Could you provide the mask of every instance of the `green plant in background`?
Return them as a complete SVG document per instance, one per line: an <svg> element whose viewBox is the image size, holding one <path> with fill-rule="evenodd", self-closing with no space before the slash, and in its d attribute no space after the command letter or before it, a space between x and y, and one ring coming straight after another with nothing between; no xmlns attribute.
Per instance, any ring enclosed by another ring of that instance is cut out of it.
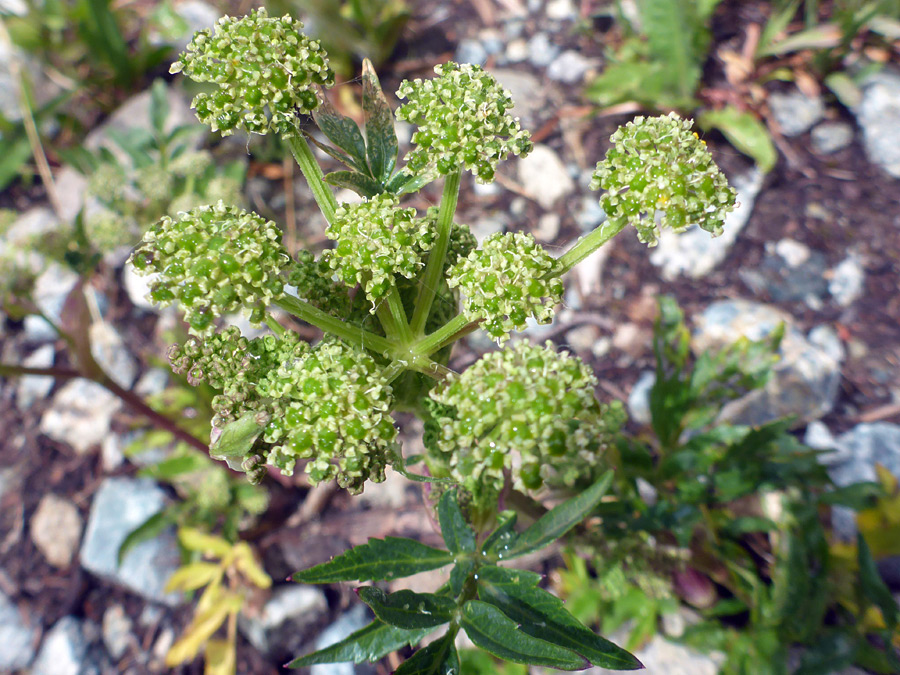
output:
<svg viewBox="0 0 900 675"><path fill-rule="evenodd" d="M271 586L271 579L258 564L247 542L233 543L184 526L179 530L178 537L183 549L189 552L192 559L173 573L167 584L167 592L181 591L188 593L204 589L197 601L194 616L182 635L167 652L164 663L170 668L192 661L203 648L206 675L233 675L236 671L237 620L247 598L247 593L254 588L266 589ZM213 636L225 625L225 635L222 639Z"/></svg>
<svg viewBox="0 0 900 675"><path fill-rule="evenodd" d="M333 247L321 254L287 251L273 222L221 203L161 218L131 256L136 270L154 275L149 296L161 304L179 303L194 336L169 352L175 370L220 392L213 400L215 439L209 453L245 470L253 483L261 479L267 463L288 474L302 467L312 484L333 480L355 494L383 479L388 465L414 480L431 482L446 550L398 538L375 540L294 576L305 583L390 580L451 565L450 581L435 593L387 592L374 585L357 589L378 619L340 644L297 660L295 664L375 660L446 625L444 636L415 653L397 672L459 672L454 638L461 629L480 647L504 660L578 670L592 663L622 669L640 667L636 659L578 622L554 596L539 588L539 575L497 564L541 549L576 526L597 507L612 479L609 469L624 416L620 403L602 404L594 398L594 374L574 356L521 341L484 357L460 374L447 367L453 342L481 326L501 345L531 320L547 324L561 298L563 274L630 224L652 245L661 226L681 231L694 223L716 234L736 198L688 122L676 117L638 118L613 136L614 147L597 166L593 188L603 188L608 220L555 259L527 233L498 234L478 247L467 227L454 222L461 177L468 170L478 182L491 182L500 161L531 151L528 135L510 114L511 99L494 78L477 66L450 63L435 68L437 78L401 83L398 117L415 125L412 146L401 169L393 116L370 63L363 67L364 131L324 102L317 90L334 82L322 46L301 34L301 23L257 9L242 19L222 18L213 30L199 31L173 69L209 86L193 100L198 117L225 136L237 131L280 135L291 149L326 220ZM392 413L403 409L425 420L425 455L403 458ZM298 117L311 112L328 142L314 141L349 168L323 176ZM423 215L402 203L402 196L440 178L444 181L440 204ZM247 339L232 327L219 331L219 318L240 306L271 333ZM326 337L311 346L277 322L276 308L320 328ZM586 484L591 486L547 512L528 496L546 488L564 495ZM508 501L536 514L537 521L518 534L515 513L501 509ZM338 204L328 184L350 187L364 197L363 204ZM427 475L410 473L414 461L424 461Z"/></svg>
<svg viewBox="0 0 900 675"><path fill-rule="evenodd" d="M650 393L651 439L619 437L619 467L611 492L617 497L600 504L601 526L593 544L582 544L596 566L598 579L591 584L583 560L569 556L569 571L561 575L561 590L581 594L588 583L598 604L592 608L604 631L614 630L627 620L633 621L628 648L634 648L656 632L658 615L676 610L675 597L697 608L704 619L688 628L681 640L705 651L716 649L728 655L722 673L787 673L788 650L797 644L805 645L799 673L822 673L821 664L840 668L854 663L880 673L896 672L899 662L890 644L897 639L897 606L877 572L865 538L860 537L857 547L830 546L818 512L832 504L860 509L872 505L879 487L865 483L834 490L813 451L803 447L788 432L791 420L774 422L755 428L730 425L717 419L723 404L765 384L781 338L781 329L759 343L743 339L717 353L705 352L692 359L684 316L672 299L663 297L655 330L656 381ZM885 519L870 510L860 512L860 523L879 522L861 529L875 542ZM897 508L880 511L896 521Z"/></svg>

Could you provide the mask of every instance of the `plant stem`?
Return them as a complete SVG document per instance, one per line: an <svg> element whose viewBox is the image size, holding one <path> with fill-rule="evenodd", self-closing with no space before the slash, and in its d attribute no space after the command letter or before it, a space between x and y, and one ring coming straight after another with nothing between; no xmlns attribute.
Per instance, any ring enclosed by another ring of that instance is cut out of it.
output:
<svg viewBox="0 0 900 675"><path fill-rule="evenodd" d="M290 295L284 294L274 302L275 305L325 332L333 334L350 344L390 356L395 350L395 345L389 340L364 329L360 327L353 326L339 319L328 314L305 301Z"/></svg>
<svg viewBox="0 0 900 675"><path fill-rule="evenodd" d="M567 272L584 259L594 252L620 232L625 226L625 221L612 222L607 220L591 232L578 240L567 252L557 259L555 266L547 276L552 277L557 277Z"/></svg>
<svg viewBox="0 0 900 675"><path fill-rule="evenodd" d="M123 388L112 380L104 373L92 375L72 369L51 367L47 368L34 368L10 364L0 364L0 376L49 376L61 380L80 378L92 381L104 387L119 398L137 413L149 419L154 425L171 433L177 438L197 449L208 453L208 444L194 436L189 432L181 428L172 420L152 408L147 404L134 392Z"/></svg>
<svg viewBox="0 0 900 675"><path fill-rule="evenodd" d="M442 327L414 343L411 349L415 354L430 355L474 330L478 326L478 322L469 322L464 315L457 315Z"/></svg>
<svg viewBox="0 0 900 675"><path fill-rule="evenodd" d="M286 138L296 161L306 179L316 201L328 224L333 222L337 206L337 202L329 186L324 182L323 173L311 150L305 138L301 137L299 133Z"/></svg>
<svg viewBox="0 0 900 675"><path fill-rule="evenodd" d="M268 327L278 336L282 336L288 331L276 321L275 318L267 314L265 318L265 322Z"/></svg>
<svg viewBox="0 0 900 675"><path fill-rule="evenodd" d="M412 334L404 308L398 290L393 283L387 297L387 305L397 330L398 336L403 345L408 345L412 343Z"/></svg>
<svg viewBox="0 0 900 675"><path fill-rule="evenodd" d="M435 244L430 253L416 302L412 320L410 325L413 335L420 336L424 334L424 330L441 278L446 257L453 220L458 200L461 173L459 169L445 177L437 224L437 236Z"/></svg>

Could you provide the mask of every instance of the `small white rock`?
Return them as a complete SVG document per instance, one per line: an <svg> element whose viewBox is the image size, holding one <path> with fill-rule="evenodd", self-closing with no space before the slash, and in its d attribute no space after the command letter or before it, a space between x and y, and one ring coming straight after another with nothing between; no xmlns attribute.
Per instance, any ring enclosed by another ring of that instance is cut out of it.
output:
<svg viewBox="0 0 900 675"><path fill-rule="evenodd" d="M132 633L132 622L121 605L116 604L108 608L104 613L102 621L102 637L104 645L110 656L117 660L123 657L131 644L136 641Z"/></svg>
<svg viewBox="0 0 900 675"><path fill-rule="evenodd" d="M630 416L636 422L642 425L649 425L651 421L650 407L649 402L649 393L655 383L656 373L652 371L644 371L635 383L628 397L627 405Z"/></svg>
<svg viewBox="0 0 900 675"><path fill-rule="evenodd" d="M125 389L129 389L137 376L137 363L126 347L123 340L113 326L107 322L102 321L94 323L90 326L89 333L91 344L91 353L96 362L111 379Z"/></svg>
<svg viewBox="0 0 900 675"><path fill-rule="evenodd" d="M555 151L548 146L539 144L534 147L532 153L518 162L518 174L519 180L527 193L545 209L551 208L556 201L574 191L575 185L566 168Z"/></svg>
<svg viewBox="0 0 900 675"><path fill-rule="evenodd" d="M78 454L84 454L93 446L99 444L109 432L112 417L121 405L121 401L102 386L88 380L77 378L68 383L55 395L51 408L45 412L40 424L40 431L54 440L69 444Z"/></svg>
<svg viewBox="0 0 900 675"><path fill-rule="evenodd" d="M792 239L785 238L779 241L775 244L775 252L786 262L789 267L797 267L803 264L809 259L811 252L808 246L802 243Z"/></svg>
<svg viewBox="0 0 900 675"><path fill-rule="evenodd" d="M49 395L55 381L52 376L45 376L28 375L20 377L16 392L16 405L21 410L25 410L31 407L37 400L42 399ZM50 368L53 364L55 349L52 344L47 344L40 347L22 361L23 366L31 368Z"/></svg>
<svg viewBox="0 0 900 675"><path fill-rule="evenodd" d="M71 562L79 545L83 524L81 516L73 503L49 492L41 500L30 522L31 538L35 545L51 565L58 568L67 568Z"/></svg>
<svg viewBox="0 0 900 675"><path fill-rule="evenodd" d="M863 293L865 281L865 272L860 262L856 257L851 255L836 266L831 272L831 279L827 288L839 306L847 307L857 300Z"/></svg>
<svg viewBox="0 0 900 675"><path fill-rule="evenodd" d="M561 220L559 215L553 212L544 214L539 218L537 226L534 232L534 236L539 240L546 243L551 243L555 241L559 233Z"/></svg>
<svg viewBox="0 0 900 675"><path fill-rule="evenodd" d="M592 62L579 53L573 50L567 50L558 56L547 68L547 75L553 80L568 84L573 84L580 83L584 78L585 74L591 66Z"/></svg>

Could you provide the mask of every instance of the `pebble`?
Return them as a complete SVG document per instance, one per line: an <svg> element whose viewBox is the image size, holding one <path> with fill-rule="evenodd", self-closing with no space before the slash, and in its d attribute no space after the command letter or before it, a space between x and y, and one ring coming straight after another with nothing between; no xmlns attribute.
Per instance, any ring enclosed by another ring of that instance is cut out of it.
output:
<svg viewBox="0 0 900 675"><path fill-rule="evenodd" d="M322 631L315 643L315 650L323 649L346 638L351 634L367 625L372 620L367 609L363 604L358 604L338 618L337 620ZM310 675L359 675L363 672L374 672L374 670L364 665L365 671L349 663L336 663L310 666Z"/></svg>
<svg viewBox="0 0 900 675"><path fill-rule="evenodd" d="M168 385L170 372L162 368L151 368L144 373L140 378L134 388L135 393L145 398L154 396L164 391Z"/></svg>
<svg viewBox="0 0 900 675"><path fill-rule="evenodd" d="M464 39L459 42L456 52L455 59L458 63L466 63L479 65L483 65L487 59L488 53L484 46L478 40L470 39Z"/></svg>
<svg viewBox="0 0 900 675"><path fill-rule="evenodd" d="M537 144L530 155L518 162L518 178L527 194L535 200L545 209L550 209L558 200L574 191L575 185L566 168L555 151L547 145Z"/></svg>
<svg viewBox="0 0 900 675"><path fill-rule="evenodd" d="M804 133L824 117L824 104L819 96L810 97L796 89L787 93L772 92L768 98L768 104L773 116L784 135L790 137L797 136Z"/></svg>
<svg viewBox="0 0 900 675"><path fill-rule="evenodd" d="M649 397L650 391L655 384L656 376L655 371L643 371L639 377L628 396L627 405L630 417L633 421L645 426L650 424L652 419L650 410Z"/></svg>
<svg viewBox="0 0 900 675"><path fill-rule="evenodd" d="M560 52L560 48L551 42L548 34L542 32L534 35L528 42L528 58L531 64L539 68L547 67L557 56Z"/></svg>
<svg viewBox="0 0 900 675"><path fill-rule="evenodd" d="M20 104L18 78L14 76L11 65L13 58L17 60L19 67L27 76L35 109L39 109L60 93L60 88L46 76L40 62L18 47L14 47L4 39L0 44L0 115L11 123L22 121L22 108ZM13 2L12 7L21 9L20 0L2 0L6 3ZM37 12L35 18L39 21L41 14Z"/></svg>
<svg viewBox="0 0 900 675"><path fill-rule="evenodd" d="M33 300L40 311L51 321L56 325L60 325L63 305L79 280L78 275L71 270L53 261L36 279L33 292ZM35 341L56 339L57 335L55 331L43 318L36 316L28 316L25 325L25 330L29 337Z"/></svg>
<svg viewBox="0 0 900 675"><path fill-rule="evenodd" d="M102 639L107 652L113 659L118 660L124 656L130 645L136 642L136 638L132 634L133 626L131 620L121 605L116 604L107 608L103 615L102 622Z"/></svg>
<svg viewBox="0 0 900 675"><path fill-rule="evenodd" d="M743 336L751 340L759 340L767 336L783 321L786 325L785 334L780 347L780 359L773 369L773 375L767 385L727 404L721 412L720 419L737 424L757 425L792 415L805 422L820 418L832 410L837 396L840 379L840 362L822 348L812 343L794 327L790 316L771 306L744 300L729 300L714 303L696 318L692 344L694 353L724 348Z"/></svg>
<svg viewBox="0 0 900 675"><path fill-rule="evenodd" d="M0 590L0 643L3 647L0 651L0 672L11 672L26 668L35 657L35 647L39 633L37 626L27 619L12 600Z"/></svg>
<svg viewBox="0 0 900 675"><path fill-rule="evenodd" d="M543 87L538 79L530 73L511 69L495 68L490 71L500 83L510 94L515 104L512 110L513 114L521 117L522 124L525 128L529 128L535 120L536 115L540 113L544 107Z"/></svg>
<svg viewBox="0 0 900 675"><path fill-rule="evenodd" d="M591 61L583 56L579 52L572 50L567 50L554 59L547 69L547 74L550 79L568 84L574 84L582 82L586 73L592 65Z"/></svg>
<svg viewBox="0 0 900 675"><path fill-rule="evenodd" d="M573 20L577 18L577 10L572 0L551 0L547 3L545 11L547 18L557 21Z"/></svg>
<svg viewBox="0 0 900 675"><path fill-rule="evenodd" d="M84 633L84 627L82 621L72 616L66 616L59 620L45 636L41 645L40 650L31 670L31 675L80 675L91 670L85 662L89 645Z"/></svg>
<svg viewBox="0 0 900 675"><path fill-rule="evenodd" d="M836 266L830 273L830 280L828 284L828 290L838 305L842 307L848 307L861 297L865 287L865 271L857 256L851 255Z"/></svg>
<svg viewBox="0 0 900 675"><path fill-rule="evenodd" d="M536 239L545 243L554 243L559 234L561 222L560 215L551 212L543 214L539 219L536 227L533 232Z"/></svg>
<svg viewBox="0 0 900 675"><path fill-rule="evenodd" d="M529 48L528 43L525 39L517 38L507 44L505 52L505 58L507 62L516 63L526 60L529 54Z"/></svg>
<svg viewBox="0 0 900 675"><path fill-rule="evenodd" d="M27 375L19 378L16 391L16 404L19 409L24 411L31 407L35 402L48 396L54 385L55 379L51 376L43 376ZM22 361L23 366L31 368L50 368L53 364L55 353L55 347L51 344L46 344L39 347Z"/></svg>
<svg viewBox="0 0 900 675"><path fill-rule="evenodd" d="M295 584L279 586L257 615L242 614L239 624L242 632L257 649L271 657L282 659L298 654L310 637L311 629L323 621L328 612L328 603L323 591L319 587Z"/></svg>
<svg viewBox="0 0 900 675"><path fill-rule="evenodd" d="M100 367L112 380L125 389L130 389L136 378L138 370L137 362L126 347L123 339L111 324L104 321L92 323L89 330L92 356Z"/></svg>
<svg viewBox="0 0 900 675"><path fill-rule="evenodd" d="M843 362L846 357L846 352L840 339L837 333L831 326L825 325L821 325L812 329L808 335L808 339L810 343L820 348L838 363Z"/></svg>
<svg viewBox="0 0 900 675"><path fill-rule="evenodd" d="M158 277L158 272L145 276L138 275L130 263L126 263L122 270L122 281L128 296L133 305L141 309L148 310L154 310L158 306L147 298L151 289L151 285Z"/></svg>
<svg viewBox="0 0 900 675"><path fill-rule="evenodd" d="M660 234L658 246L650 253L650 263L662 268L662 276L667 280L672 280L682 274L696 279L706 276L727 257L732 246L749 219L752 212L755 200L763 184L763 174L755 168L736 176L730 180L731 185L737 190L739 206L725 217L723 234L715 238L711 237L709 233L696 226L680 234L665 228Z"/></svg>
<svg viewBox="0 0 900 675"><path fill-rule="evenodd" d="M581 355L591 353L596 342L600 336L598 327L590 324L586 324L567 331L566 336L566 341L571 348Z"/></svg>
<svg viewBox="0 0 900 675"><path fill-rule="evenodd" d="M121 401L101 385L85 379L77 378L64 385L54 397L51 407L44 413L40 423L40 431L52 439L69 445L79 454L84 454L91 448L100 443L109 432L112 418L121 406Z"/></svg>
<svg viewBox="0 0 900 675"><path fill-rule="evenodd" d="M470 227L472 232L479 244L486 238L491 235L496 233L503 232L506 226L506 222L504 218L498 215L489 215L478 220Z"/></svg>
<svg viewBox="0 0 900 675"><path fill-rule="evenodd" d="M900 178L900 72L885 69L867 78L862 84L863 96L859 106L854 110L858 123L862 130L865 150L869 159L894 177Z"/></svg>
<svg viewBox="0 0 900 675"><path fill-rule="evenodd" d="M832 154L847 147L853 142L854 130L850 124L843 122L823 122L815 127L811 133L811 140L814 150L819 154L825 155Z"/></svg>
<svg viewBox="0 0 900 675"><path fill-rule="evenodd" d="M175 12L186 22L187 28L182 35L171 42L176 52L184 51L196 31L211 28L222 14L217 8L201 0L188 0L177 3L174 7Z"/></svg>
<svg viewBox="0 0 900 675"><path fill-rule="evenodd" d="M31 538L37 548L52 566L59 568L67 568L73 559L80 541L83 524L81 516L73 502L48 492L42 497L30 522Z"/></svg>
<svg viewBox="0 0 900 675"><path fill-rule="evenodd" d="M825 277L827 262L823 253L811 250L804 244L791 239L783 239L774 244L770 242L766 244L766 254L759 265L739 270L739 276L756 294L770 297L774 302L787 302L802 301L815 310L820 308L827 293L827 284Z"/></svg>
<svg viewBox="0 0 900 675"><path fill-rule="evenodd" d="M807 427L805 432L803 442L809 447L818 450L831 450L835 448L835 439L826 425L822 422L818 420L813 420Z"/></svg>
<svg viewBox="0 0 900 675"><path fill-rule="evenodd" d="M80 554L82 566L91 573L117 583L147 599L173 606L180 602L180 594L166 594L163 589L169 577L181 563L175 535L169 530L156 538L136 544L126 555L120 567L117 562L118 549L129 533L165 507L165 492L151 480L115 477L104 479L94 497Z"/></svg>

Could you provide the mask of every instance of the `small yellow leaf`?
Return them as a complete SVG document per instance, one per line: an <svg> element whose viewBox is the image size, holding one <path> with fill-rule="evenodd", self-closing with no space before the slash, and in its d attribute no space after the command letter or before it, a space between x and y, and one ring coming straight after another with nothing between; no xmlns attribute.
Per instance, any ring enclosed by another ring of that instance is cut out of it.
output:
<svg viewBox="0 0 900 675"><path fill-rule="evenodd" d="M223 574L224 570L218 564L206 562L195 562L181 567L173 573L166 584L165 591L170 592L179 590L186 592L194 590L210 583L215 579Z"/></svg>
<svg viewBox="0 0 900 675"><path fill-rule="evenodd" d="M228 555L232 547L225 539L208 534L194 528L183 527L178 530L178 537L182 546L188 550L200 552L206 556L222 558Z"/></svg>
<svg viewBox="0 0 900 675"><path fill-rule="evenodd" d="M236 660L235 645L228 640L213 639L208 641L205 652L205 668L204 675L235 675L236 671Z"/></svg>
<svg viewBox="0 0 900 675"><path fill-rule="evenodd" d="M166 655L165 662L169 668L193 660L210 637L219 629L230 613L239 611L243 603L243 597L231 594L222 594L220 600L202 612L198 611L180 639L172 646Z"/></svg>
<svg viewBox="0 0 900 675"><path fill-rule="evenodd" d="M271 579L257 562L249 545L245 542L240 542L234 546L234 563L237 568L250 582L263 589L270 587L272 583Z"/></svg>

